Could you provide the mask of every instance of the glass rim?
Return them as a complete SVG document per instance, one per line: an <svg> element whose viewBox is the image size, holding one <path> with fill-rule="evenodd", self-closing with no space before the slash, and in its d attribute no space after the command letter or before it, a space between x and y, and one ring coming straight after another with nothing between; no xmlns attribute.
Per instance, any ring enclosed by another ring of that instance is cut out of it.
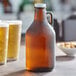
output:
<svg viewBox="0 0 76 76"><path fill-rule="evenodd" d="M1 21L9 24L10 25L14 25L12 24L16 25L14 24L21 25L22 25L22 21L20 20L3 20Z"/></svg>
<svg viewBox="0 0 76 76"><path fill-rule="evenodd" d="M9 27L9 24L4 22L0 22L0 27Z"/></svg>

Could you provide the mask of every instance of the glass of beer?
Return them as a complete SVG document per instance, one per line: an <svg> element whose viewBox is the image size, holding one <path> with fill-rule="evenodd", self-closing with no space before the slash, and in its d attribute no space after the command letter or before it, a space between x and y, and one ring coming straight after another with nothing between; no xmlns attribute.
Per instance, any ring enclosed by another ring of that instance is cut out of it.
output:
<svg viewBox="0 0 76 76"><path fill-rule="evenodd" d="M13 61L18 59L19 55L20 46L21 34L21 29L22 21L18 20L14 20L16 21L12 20L10 21L4 21L7 22L9 25L9 33L8 46L8 54L7 55L8 61Z"/></svg>
<svg viewBox="0 0 76 76"><path fill-rule="evenodd" d="M8 36L9 28L9 24L2 22L0 22L0 65L6 64L7 59L7 55L8 43Z"/></svg>

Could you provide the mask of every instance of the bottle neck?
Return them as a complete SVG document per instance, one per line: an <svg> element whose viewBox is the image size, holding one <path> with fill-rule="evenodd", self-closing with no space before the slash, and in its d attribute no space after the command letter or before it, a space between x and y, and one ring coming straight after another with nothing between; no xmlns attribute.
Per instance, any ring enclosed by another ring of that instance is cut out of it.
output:
<svg viewBox="0 0 76 76"><path fill-rule="evenodd" d="M35 13L34 20L37 21L46 21L47 20L46 15L46 9L44 8L35 8Z"/></svg>

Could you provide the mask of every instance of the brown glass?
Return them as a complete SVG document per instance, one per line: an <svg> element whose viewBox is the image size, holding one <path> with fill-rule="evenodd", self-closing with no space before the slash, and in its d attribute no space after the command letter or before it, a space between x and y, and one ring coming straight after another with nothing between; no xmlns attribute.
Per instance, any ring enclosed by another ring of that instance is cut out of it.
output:
<svg viewBox="0 0 76 76"><path fill-rule="evenodd" d="M54 68L54 64L55 58L54 60L55 56L54 58L55 54L54 56L55 46L55 33L52 27L52 25L51 27L47 20L46 15L46 9L44 8L35 8L35 14L34 21L27 31L25 36L26 46L26 70L36 72L46 72L50 71Z"/></svg>

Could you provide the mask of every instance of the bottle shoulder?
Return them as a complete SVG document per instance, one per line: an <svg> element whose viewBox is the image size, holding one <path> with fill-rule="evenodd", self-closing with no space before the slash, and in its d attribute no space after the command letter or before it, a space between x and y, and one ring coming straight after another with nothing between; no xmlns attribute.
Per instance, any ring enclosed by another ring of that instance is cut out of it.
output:
<svg viewBox="0 0 76 76"><path fill-rule="evenodd" d="M34 35L38 35L42 34L47 35L54 35L55 33L53 28L49 23L45 22L38 22L34 21L30 26L26 32L26 34L28 34L32 35L30 34Z"/></svg>

